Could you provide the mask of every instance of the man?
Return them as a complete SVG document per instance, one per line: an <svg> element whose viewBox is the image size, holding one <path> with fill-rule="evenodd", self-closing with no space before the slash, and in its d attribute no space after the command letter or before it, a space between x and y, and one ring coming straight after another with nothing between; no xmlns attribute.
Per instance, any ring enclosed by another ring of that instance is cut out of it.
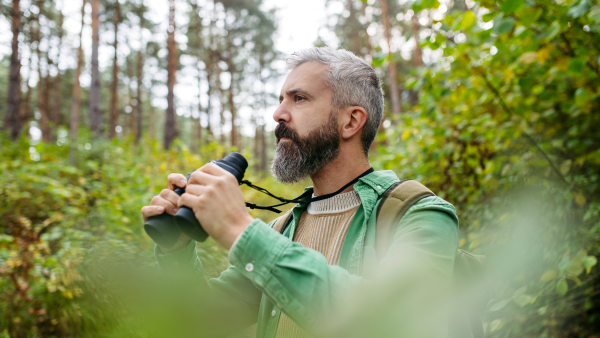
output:
<svg viewBox="0 0 600 338"><path fill-rule="evenodd" d="M191 208L207 233L218 243L229 251L231 266L216 279L197 281L204 293L218 295L214 311L208 311L213 321L233 330L257 323L257 337L356 336L445 337L447 328L445 289L450 282L458 240L458 220L452 205L435 196L423 199L410 208L397 225L393 242L382 258L375 255L375 230L377 206L385 191L399 180L392 171L376 171L365 176L339 194L317 202L295 205L290 222L282 235L259 219L253 219L247 212L238 183L234 177L216 165L207 164L194 172L188 183L182 174L171 174L168 178L169 187L153 198L151 204L141 210L145 218L166 212L173 215L181 205ZM279 96L280 105L275 112L277 147L272 164L272 173L280 183L293 183L309 176L313 183L312 194L318 196L333 193L369 169L368 152L382 118L384 100L379 79L370 65L350 52L325 48L309 48L293 54L286 60L290 70ZM155 252L159 267L167 272L174 265L202 273L202 266L195 252L195 243L183 235L172 249L156 247ZM186 188L186 193L180 197L172 191L177 186ZM229 315L235 309L236 316ZM212 324L208 321L199 326Z"/></svg>

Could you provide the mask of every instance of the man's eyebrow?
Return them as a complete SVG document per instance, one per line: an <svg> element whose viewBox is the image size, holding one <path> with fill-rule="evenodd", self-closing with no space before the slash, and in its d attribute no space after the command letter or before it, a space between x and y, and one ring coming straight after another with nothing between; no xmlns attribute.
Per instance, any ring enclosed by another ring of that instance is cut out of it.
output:
<svg viewBox="0 0 600 338"><path fill-rule="evenodd" d="M288 90L284 93L288 96L292 96L298 94L305 96L308 98L312 98L312 95L311 95L306 91L301 88L293 88ZM283 96L280 95L279 98L280 103L283 99Z"/></svg>

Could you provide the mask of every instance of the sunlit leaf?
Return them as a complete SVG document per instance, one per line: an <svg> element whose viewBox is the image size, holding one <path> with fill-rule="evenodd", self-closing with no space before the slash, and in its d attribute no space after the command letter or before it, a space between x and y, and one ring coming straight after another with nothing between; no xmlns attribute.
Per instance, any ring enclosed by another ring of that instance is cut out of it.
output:
<svg viewBox="0 0 600 338"><path fill-rule="evenodd" d="M569 16L575 18L577 18L583 15L589 11L591 7L591 4L589 0L580 0L578 4L577 5L570 8L567 14Z"/></svg>
<svg viewBox="0 0 600 338"><path fill-rule="evenodd" d="M557 271L555 270L548 270L541 276L540 281L542 282L546 282L551 280L556 277L557 273Z"/></svg>
<svg viewBox="0 0 600 338"><path fill-rule="evenodd" d="M560 23L559 25L558 21L554 21L546 30L542 35L542 39L549 40L553 39L561 30Z"/></svg>
<svg viewBox="0 0 600 338"><path fill-rule="evenodd" d="M476 17L474 13L472 11L468 11L464 13L460 23L460 29L465 30L469 29L470 28L474 25L476 21Z"/></svg>
<svg viewBox="0 0 600 338"><path fill-rule="evenodd" d="M600 23L600 5L596 5L592 7L588 15L588 18L593 21L597 23Z"/></svg>
<svg viewBox="0 0 600 338"><path fill-rule="evenodd" d="M596 265L597 263L597 258L594 256L589 256L585 257L582 263L587 268L585 269L590 269Z"/></svg>

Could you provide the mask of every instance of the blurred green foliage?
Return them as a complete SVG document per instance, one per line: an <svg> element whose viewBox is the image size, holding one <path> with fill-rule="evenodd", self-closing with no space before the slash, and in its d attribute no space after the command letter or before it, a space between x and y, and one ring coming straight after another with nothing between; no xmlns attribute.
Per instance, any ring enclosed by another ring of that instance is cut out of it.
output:
<svg viewBox="0 0 600 338"><path fill-rule="evenodd" d="M439 60L432 66L415 69L404 85L419 95L419 103L400 116L384 135L379 136L378 156L374 160L374 166L394 169L403 177L418 179L456 205L461 219L461 248L489 255L491 299L485 321L486 330L490 337L585 337L599 333L600 282L596 268L600 235L600 94L600 3L588 0L560 1L507 0L498 2L482 0L469 5L469 10L453 10L432 26L431 34L419 43L439 55ZM417 1L412 8L416 11L439 7L438 1Z"/></svg>
<svg viewBox="0 0 600 338"><path fill-rule="evenodd" d="M115 293L115 282L109 273L119 266L125 266L154 269L153 243L143 230L140 209L166 186L166 176L172 172L187 173L212 159L222 158L225 149L215 144L206 145L201 156L190 153L184 144L178 143L169 151L164 151L157 142L149 142L136 146L130 141L91 141L84 131L80 138L73 165L68 164L68 147L42 143L32 146L26 137L15 143L2 138L0 156L0 278L0 334L12 336L81 336L107 334L143 336L143 331L136 327ZM229 265L225 250L211 240L198 245L198 251L204 264L207 277L215 277ZM254 176L250 170L245 177L278 194L292 197L302 192L301 186L291 188L276 184L271 177ZM243 188L245 199L260 205L277 202L248 188ZM252 215L267 220L273 219L276 215L265 211L251 211Z"/></svg>

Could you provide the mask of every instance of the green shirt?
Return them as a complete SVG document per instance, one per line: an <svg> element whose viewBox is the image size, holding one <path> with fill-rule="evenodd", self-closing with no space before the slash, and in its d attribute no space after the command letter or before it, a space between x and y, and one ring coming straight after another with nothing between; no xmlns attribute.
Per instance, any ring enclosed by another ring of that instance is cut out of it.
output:
<svg viewBox="0 0 600 338"><path fill-rule="evenodd" d="M424 328L424 332L419 332L419 337L444 337L447 326L443 309L445 292L437 292L450 284L458 241L458 220L454 207L439 197L426 197L411 207L400 221L387 255L378 259L375 254L376 211L383 193L399 180L393 171L377 171L361 178L354 186L362 202L350 225L344 241L338 266L327 265L324 255L292 241L297 223L307 206L300 203L293 208L293 219L282 235L272 229L275 221L268 224L256 218L240 236L231 255L231 266L217 278L206 280L193 241L186 248L167 254L154 253L160 270L169 270L174 266L192 271L198 276L197 281L204 291L218 296L218 302L212 303L215 308L210 313L216 326L227 323L223 331L232 331L252 325L258 321L257 337L274 338L281 311L310 333L332 335L350 328L357 322L354 317L369 318L362 310L377 314L369 323L381 331L381 337L387 332L395 336L409 336ZM361 335L360 327L349 331L338 336ZM396 321L389 325L381 321ZM365 323L361 329L369 328L369 324ZM434 304L433 299L441 301Z"/></svg>

